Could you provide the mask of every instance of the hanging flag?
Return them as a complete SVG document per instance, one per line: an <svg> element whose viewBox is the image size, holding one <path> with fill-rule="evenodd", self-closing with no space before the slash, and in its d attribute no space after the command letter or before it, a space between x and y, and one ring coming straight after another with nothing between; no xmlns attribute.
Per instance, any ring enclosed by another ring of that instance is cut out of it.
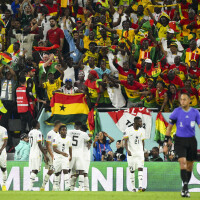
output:
<svg viewBox="0 0 200 200"><path fill-rule="evenodd" d="M160 111L157 115L155 127L155 132L154 141L158 142L159 143L164 141L167 127L168 125L168 123L164 118L161 112ZM171 137L173 137L173 136L176 131L176 125L174 125L171 132Z"/></svg>
<svg viewBox="0 0 200 200"><path fill-rule="evenodd" d="M121 131L124 133L126 129L134 125L134 119L136 116L141 117L143 123L143 127L145 130L145 139L149 139L150 138L152 123L152 117L150 112L147 108L141 107L143 108L130 108L126 110L122 110L113 112L108 112L108 113L115 123L116 125L119 129Z"/></svg>
<svg viewBox="0 0 200 200"><path fill-rule="evenodd" d="M100 132L101 130L100 119L98 111L96 108L92 108L88 115L88 125L90 133L93 135L93 139L96 135L96 134Z"/></svg>
<svg viewBox="0 0 200 200"><path fill-rule="evenodd" d="M8 65L12 60L12 58L8 55L5 53L0 53L0 60L3 65Z"/></svg>
<svg viewBox="0 0 200 200"><path fill-rule="evenodd" d="M56 120L60 120L62 123L67 124L73 123L77 121L81 121L82 123L86 123L87 121L89 110L88 106L86 102L85 94L81 94L79 93L70 95L61 93L55 93L51 100L51 104L50 104L52 112L52 114L50 118L49 118L44 122L48 125L53 125L55 121Z"/></svg>
<svg viewBox="0 0 200 200"><path fill-rule="evenodd" d="M60 46L56 44L50 47L34 47L36 46L32 47L37 51L50 51L48 50L56 49L60 47Z"/></svg>

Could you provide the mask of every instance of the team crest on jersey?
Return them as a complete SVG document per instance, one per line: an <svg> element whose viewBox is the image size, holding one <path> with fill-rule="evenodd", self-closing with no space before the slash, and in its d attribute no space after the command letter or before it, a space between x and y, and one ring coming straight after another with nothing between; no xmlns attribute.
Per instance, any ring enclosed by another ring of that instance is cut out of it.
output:
<svg viewBox="0 0 200 200"><path fill-rule="evenodd" d="M51 136L48 136L48 139L51 139Z"/></svg>
<svg viewBox="0 0 200 200"><path fill-rule="evenodd" d="M190 124L191 127L194 127L195 125L195 121L191 121Z"/></svg>
<svg viewBox="0 0 200 200"><path fill-rule="evenodd" d="M55 139L53 139L53 142L55 142Z"/></svg>

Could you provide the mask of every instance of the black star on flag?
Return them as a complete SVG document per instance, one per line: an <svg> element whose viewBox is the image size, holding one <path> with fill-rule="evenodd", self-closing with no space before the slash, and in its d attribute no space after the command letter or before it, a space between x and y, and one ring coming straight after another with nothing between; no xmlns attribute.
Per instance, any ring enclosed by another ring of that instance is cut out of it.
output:
<svg viewBox="0 0 200 200"><path fill-rule="evenodd" d="M61 107L60 105L60 111L63 111L61 110L65 111L65 107L66 108L63 104Z"/></svg>

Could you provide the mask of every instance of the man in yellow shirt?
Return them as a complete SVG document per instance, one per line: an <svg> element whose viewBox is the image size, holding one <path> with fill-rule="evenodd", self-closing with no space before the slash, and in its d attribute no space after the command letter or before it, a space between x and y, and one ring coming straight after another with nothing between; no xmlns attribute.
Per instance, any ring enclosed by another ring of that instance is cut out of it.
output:
<svg viewBox="0 0 200 200"><path fill-rule="evenodd" d="M118 34L119 35L119 39L120 41L124 41L125 43L131 47L131 45L134 39L135 35L136 34L137 34L142 25L143 25L144 21L141 21L141 22L137 29L133 30L129 30L130 26L130 22L128 21L123 21L122 25L123 29L122 30L118 29L117 30L111 29L103 25L100 26L105 29L105 30L114 34Z"/></svg>

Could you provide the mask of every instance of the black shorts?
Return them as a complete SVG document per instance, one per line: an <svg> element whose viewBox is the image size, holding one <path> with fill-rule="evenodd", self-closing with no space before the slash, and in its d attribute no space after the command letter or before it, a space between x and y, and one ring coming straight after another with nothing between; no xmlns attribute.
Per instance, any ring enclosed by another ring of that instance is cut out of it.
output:
<svg viewBox="0 0 200 200"><path fill-rule="evenodd" d="M197 141L195 137L188 137L190 138L183 137L179 137L175 136L174 145L175 153L178 158L180 158L185 157L187 161L193 161L197 160Z"/></svg>

